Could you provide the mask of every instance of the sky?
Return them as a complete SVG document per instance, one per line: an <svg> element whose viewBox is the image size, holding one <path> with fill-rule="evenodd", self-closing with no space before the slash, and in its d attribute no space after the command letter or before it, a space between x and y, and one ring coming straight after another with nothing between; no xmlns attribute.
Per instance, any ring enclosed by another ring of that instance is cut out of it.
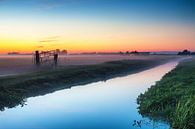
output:
<svg viewBox="0 0 195 129"><path fill-rule="evenodd" d="M96 51L101 52L124 51L138 50L139 51L179 51L185 49L195 51L195 0L0 0L0 53L5 53L15 51L23 53L30 52L37 50L41 50L66 49L70 52L91 52Z"/></svg>

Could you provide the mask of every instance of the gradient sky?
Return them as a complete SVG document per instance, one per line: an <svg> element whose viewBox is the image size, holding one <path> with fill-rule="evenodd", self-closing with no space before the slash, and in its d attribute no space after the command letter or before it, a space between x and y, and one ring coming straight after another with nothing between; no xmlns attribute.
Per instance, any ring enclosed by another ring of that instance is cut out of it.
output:
<svg viewBox="0 0 195 129"><path fill-rule="evenodd" d="M0 0L0 53L6 53L11 51L26 52L31 52L35 50L47 50L60 48L61 49L66 49L71 52L110 51L124 51L128 50L151 51L158 51L181 50L186 49L195 50L195 0Z"/></svg>

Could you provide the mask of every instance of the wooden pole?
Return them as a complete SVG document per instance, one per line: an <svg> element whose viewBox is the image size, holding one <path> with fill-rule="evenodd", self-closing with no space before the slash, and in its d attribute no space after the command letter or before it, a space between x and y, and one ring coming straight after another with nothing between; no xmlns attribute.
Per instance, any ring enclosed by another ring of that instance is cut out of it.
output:
<svg viewBox="0 0 195 129"><path fill-rule="evenodd" d="M55 67L57 65L58 61L58 54L54 54L54 61Z"/></svg>
<svg viewBox="0 0 195 129"><path fill-rule="evenodd" d="M36 65L40 65L40 55L39 51L35 51L35 61Z"/></svg>

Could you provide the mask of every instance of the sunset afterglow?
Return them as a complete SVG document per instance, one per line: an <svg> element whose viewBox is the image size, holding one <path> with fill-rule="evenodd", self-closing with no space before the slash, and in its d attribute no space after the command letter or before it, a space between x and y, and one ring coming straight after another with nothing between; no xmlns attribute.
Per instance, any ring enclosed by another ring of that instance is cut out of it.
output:
<svg viewBox="0 0 195 129"><path fill-rule="evenodd" d="M142 0L134 1L126 1L122 2L118 0L109 1L99 0L54 0L29 0L27 1L23 0L19 1L13 0L2 0L0 3L0 53L6 53L12 51L23 52L27 53L36 50L66 49L71 52L78 52L107 51L105 52L118 51L136 50L145 51L174 51L186 49L195 50L195 38L194 9L192 6L193 1L189 1L179 0L176 2L167 1L162 4L162 0L156 1L152 0L146 1ZM166 7L166 11L162 10Z"/></svg>

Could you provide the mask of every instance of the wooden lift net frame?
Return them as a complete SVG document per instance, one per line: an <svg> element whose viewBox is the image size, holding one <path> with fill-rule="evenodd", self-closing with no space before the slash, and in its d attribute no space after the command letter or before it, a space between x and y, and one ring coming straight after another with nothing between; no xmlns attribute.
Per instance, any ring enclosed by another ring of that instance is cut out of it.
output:
<svg viewBox="0 0 195 129"><path fill-rule="evenodd" d="M56 66L58 62L58 57L59 53L55 50L51 50L49 51L44 51L38 52L40 51L35 51L34 55L32 56L34 56L33 60L34 64L36 64L38 66L42 64L47 64L45 63L54 64Z"/></svg>

